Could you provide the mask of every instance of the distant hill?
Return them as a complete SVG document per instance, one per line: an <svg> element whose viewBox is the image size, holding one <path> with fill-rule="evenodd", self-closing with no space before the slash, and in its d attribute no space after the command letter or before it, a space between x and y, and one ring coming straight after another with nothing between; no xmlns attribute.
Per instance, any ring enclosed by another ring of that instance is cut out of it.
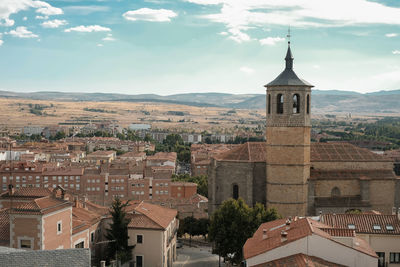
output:
<svg viewBox="0 0 400 267"><path fill-rule="evenodd" d="M159 102L194 106L235 108L242 109L265 109L265 94L237 94L215 93L197 93L179 94L164 96L153 94L130 95L126 94L98 93L75 93L46 91L27 93L20 93L8 91L0 91L0 97L5 98L16 98L37 100L70 101L115 101L138 102ZM351 91L327 90L312 90L312 107L318 112L324 113L333 112L372 113L400 113L400 90L386 91L382 91L364 94Z"/></svg>

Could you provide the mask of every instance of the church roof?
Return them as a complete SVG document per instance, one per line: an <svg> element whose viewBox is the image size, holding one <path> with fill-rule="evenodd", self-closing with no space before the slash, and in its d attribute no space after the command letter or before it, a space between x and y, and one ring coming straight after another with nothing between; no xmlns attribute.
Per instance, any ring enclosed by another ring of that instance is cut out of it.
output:
<svg viewBox="0 0 400 267"><path fill-rule="evenodd" d="M285 59L286 63L286 67L284 71L276 78L271 82L264 86L267 86L265 87L274 86L305 86L312 87L314 86L304 80L299 78L296 74L293 69L293 59L292 53L290 48L290 44L289 44L287 52Z"/></svg>
<svg viewBox="0 0 400 267"><path fill-rule="evenodd" d="M238 146L228 151L218 154L213 157L217 160L222 161L231 161L254 162L265 162L265 146L266 146L265 142L248 142Z"/></svg>
<svg viewBox="0 0 400 267"><path fill-rule="evenodd" d="M345 142L332 142L328 143L311 143L311 162L317 161L322 162L320 161L347 162L351 161L354 162L363 162L390 161L385 157L372 152L367 149L358 147L349 143Z"/></svg>
<svg viewBox="0 0 400 267"><path fill-rule="evenodd" d="M380 169L374 170L319 170L311 169L310 179L327 180L351 180L356 179L367 180L371 180L380 179L378 180L387 179L397 179L394 173L391 169L379 170Z"/></svg>

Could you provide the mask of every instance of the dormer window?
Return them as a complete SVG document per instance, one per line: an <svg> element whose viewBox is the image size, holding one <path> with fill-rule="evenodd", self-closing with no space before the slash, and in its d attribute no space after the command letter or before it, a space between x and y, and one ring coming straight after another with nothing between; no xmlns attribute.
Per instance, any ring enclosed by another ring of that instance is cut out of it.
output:
<svg viewBox="0 0 400 267"><path fill-rule="evenodd" d="M283 94L278 94L277 97L277 113L279 114L283 114L284 108L284 98Z"/></svg>
<svg viewBox="0 0 400 267"><path fill-rule="evenodd" d="M377 224L373 225L373 230L381 230L381 226Z"/></svg>
<svg viewBox="0 0 400 267"><path fill-rule="evenodd" d="M394 227L391 225L386 225L386 230L390 231L394 231Z"/></svg>
<svg viewBox="0 0 400 267"><path fill-rule="evenodd" d="M296 114L300 113L300 98L299 94L294 94L293 97L293 113Z"/></svg>
<svg viewBox="0 0 400 267"><path fill-rule="evenodd" d="M353 224L348 224L348 229L352 229L352 230L356 229L355 225Z"/></svg>

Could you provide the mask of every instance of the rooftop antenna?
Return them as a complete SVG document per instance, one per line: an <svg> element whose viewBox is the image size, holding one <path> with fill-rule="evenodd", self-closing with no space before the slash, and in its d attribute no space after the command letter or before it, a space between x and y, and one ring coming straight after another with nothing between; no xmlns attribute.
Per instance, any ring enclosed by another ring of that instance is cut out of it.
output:
<svg viewBox="0 0 400 267"><path fill-rule="evenodd" d="M288 33L286 37L288 38L288 45L290 45L290 41L291 35L290 24L288 28Z"/></svg>

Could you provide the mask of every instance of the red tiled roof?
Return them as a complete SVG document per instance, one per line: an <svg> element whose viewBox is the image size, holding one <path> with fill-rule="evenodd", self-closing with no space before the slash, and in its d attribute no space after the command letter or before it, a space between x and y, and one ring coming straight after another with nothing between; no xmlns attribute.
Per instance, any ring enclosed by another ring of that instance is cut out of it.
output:
<svg viewBox="0 0 400 267"><path fill-rule="evenodd" d="M364 161L368 162L371 161L388 161L387 158L372 152L367 149L358 147L349 143L345 142L332 142L328 143L311 143L311 161L338 161L342 162L355 161L355 162Z"/></svg>
<svg viewBox="0 0 400 267"><path fill-rule="evenodd" d="M15 207L11 208L11 213L16 213L23 214L27 213L32 214L46 214L57 210L66 208L67 207L73 205L70 202L50 196L45 196L47 197L37 198L28 202L21 203Z"/></svg>
<svg viewBox="0 0 400 267"><path fill-rule="evenodd" d="M177 215L177 210L167 208L152 204L144 202L140 202L134 209L134 213L138 213L146 216L155 223L164 229L166 229L168 226L174 219Z"/></svg>
<svg viewBox="0 0 400 267"><path fill-rule="evenodd" d="M159 152L151 156L147 156L147 160L149 161L154 160L165 160L176 161L177 157L177 153L175 152Z"/></svg>
<svg viewBox="0 0 400 267"><path fill-rule="evenodd" d="M363 180L390 179L396 179L395 173L391 170L321 170L311 169L310 174L310 179L325 180L344 180L359 179Z"/></svg>
<svg viewBox="0 0 400 267"><path fill-rule="evenodd" d="M256 265L253 267L344 267L346 266L326 261L320 258L299 253L294 255L289 256L272 261Z"/></svg>
<svg viewBox="0 0 400 267"><path fill-rule="evenodd" d="M10 231L9 233L10 228L9 219L9 209L3 209L1 210L0 211L0 245L5 245L9 243L10 235Z"/></svg>
<svg viewBox="0 0 400 267"><path fill-rule="evenodd" d="M248 239L245 244L243 250L245 259L247 259L287 244L310 235L315 234L330 240L336 242L332 236L321 229L331 228L331 227L320 222L315 221L310 218L302 218L298 219L296 218L290 222L290 226L286 226L286 219L282 219L269 222L263 224L258 228L253 237ZM352 248L368 255L376 257L375 252L368 246L369 245L357 240ZM283 231L287 232L286 241L281 241L281 232ZM266 231L267 237L263 239L263 232Z"/></svg>
<svg viewBox="0 0 400 267"><path fill-rule="evenodd" d="M91 153L87 155L87 157L96 156L109 156L116 153L114 150L98 150L96 151Z"/></svg>
<svg viewBox="0 0 400 267"><path fill-rule="evenodd" d="M73 207L72 210L73 233L74 234L78 233L82 231L99 222L102 216L101 215L87 209L78 207Z"/></svg>
<svg viewBox="0 0 400 267"><path fill-rule="evenodd" d="M31 187L33 188L26 187L22 187L14 192L12 195L12 197L26 198L35 198L48 196L52 194L52 192L50 189L46 188L39 188ZM10 197L9 192L10 191L7 191L0 195L2 198L5 197Z"/></svg>
<svg viewBox="0 0 400 267"><path fill-rule="evenodd" d="M347 237L355 237L355 231L350 229L331 228L319 228L322 230L332 236Z"/></svg>
<svg viewBox="0 0 400 267"><path fill-rule="evenodd" d="M265 162L266 158L265 151L266 146L264 142L248 142L223 153L218 154L213 157L220 161L228 161L251 162Z"/></svg>
<svg viewBox="0 0 400 267"><path fill-rule="evenodd" d="M356 233L382 234L400 235L400 221L396 215L369 214L322 214L321 217L321 221L326 224L336 228L340 228L347 229L349 224L354 224ZM379 225L381 229L374 230L373 227L375 225ZM394 230L388 230L386 226L392 226Z"/></svg>
<svg viewBox="0 0 400 267"><path fill-rule="evenodd" d="M165 229L158 224L145 215L141 214L132 214L131 213L130 218L131 219L128 225L128 227L135 228L156 229L162 230Z"/></svg>

